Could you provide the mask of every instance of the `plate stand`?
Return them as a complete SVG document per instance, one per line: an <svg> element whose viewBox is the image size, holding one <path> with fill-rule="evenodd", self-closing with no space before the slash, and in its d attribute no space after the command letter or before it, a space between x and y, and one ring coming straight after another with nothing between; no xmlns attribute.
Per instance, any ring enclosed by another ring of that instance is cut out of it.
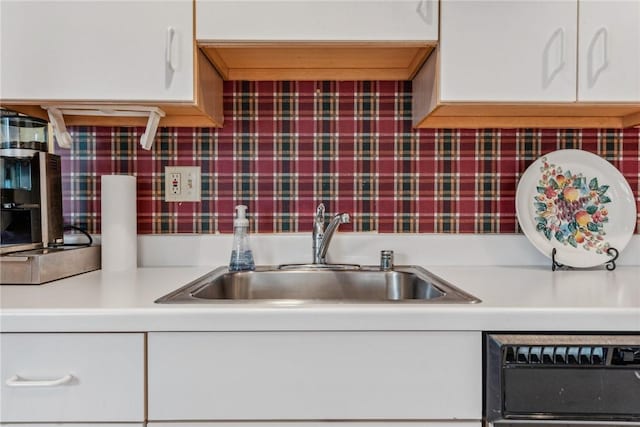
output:
<svg viewBox="0 0 640 427"><path fill-rule="evenodd" d="M616 266L615 262L619 255L619 251L615 248L611 247L607 249L607 254L612 258L604 264L606 269L609 271L615 270ZM555 271L559 269L574 269L573 267L569 267L559 263L556 260L556 248L553 248L552 253L552 271Z"/></svg>

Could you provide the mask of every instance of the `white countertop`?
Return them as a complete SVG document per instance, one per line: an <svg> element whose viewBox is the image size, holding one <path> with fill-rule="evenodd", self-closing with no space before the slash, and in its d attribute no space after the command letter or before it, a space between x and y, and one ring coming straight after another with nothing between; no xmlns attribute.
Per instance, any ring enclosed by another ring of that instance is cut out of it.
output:
<svg viewBox="0 0 640 427"><path fill-rule="evenodd" d="M284 303L280 304L224 302L198 305L154 304L154 300L213 270L212 266L191 267L142 268L130 273L111 273L97 271L39 286L0 286L0 332L178 331L307 330L465 330L512 331L640 331L640 267L620 266L614 271L599 270L551 272L549 266L461 267L424 266L430 271L482 300L479 304L438 305L434 304L372 304Z"/></svg>

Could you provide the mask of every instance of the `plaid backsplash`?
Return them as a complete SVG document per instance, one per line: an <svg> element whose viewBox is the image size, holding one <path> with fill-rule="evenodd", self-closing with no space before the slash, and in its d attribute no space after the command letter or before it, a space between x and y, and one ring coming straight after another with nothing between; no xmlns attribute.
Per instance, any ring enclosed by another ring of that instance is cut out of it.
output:
<svg viewBox="0 0 640 427"><path fill-rule="evenodd" d="M519 176L538 156L557 149L578 148L596 153L612 162L628 180L640 206L640 129L615 130L481 129L411 129L411 82L367 81L351 82L224 82L225 127L221 128L160 128L151 152L141 149L138 144L143 128L70 127L75 142L71 150L56 149L63 159L64 221L100 233L100 176L104 174L132 174L137 176L138 233L231 233L234 205L248 204L253 232L309 232L316 204L324 202L329 213L350 212L353 223L342 225L341 230L390 232L453 233L519 233L515 211L515 193ZM202 166L202 202L164 203L164 166Z"/></svg>

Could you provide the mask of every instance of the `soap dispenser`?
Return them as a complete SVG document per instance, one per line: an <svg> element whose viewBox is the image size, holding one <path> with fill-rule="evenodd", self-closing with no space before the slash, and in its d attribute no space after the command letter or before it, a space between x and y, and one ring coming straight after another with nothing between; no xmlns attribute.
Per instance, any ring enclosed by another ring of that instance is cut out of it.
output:
<svg viewBox="0 0 640 427"><path fill-rule="evenodd" d="M229 267L229 271L250 271L255 270L255 266L251 249L249 245L249 241L248 232L249 222L246 216L247 205L239 205L235 207L236 213L234 221L234 236L233 245Z"/></svg>

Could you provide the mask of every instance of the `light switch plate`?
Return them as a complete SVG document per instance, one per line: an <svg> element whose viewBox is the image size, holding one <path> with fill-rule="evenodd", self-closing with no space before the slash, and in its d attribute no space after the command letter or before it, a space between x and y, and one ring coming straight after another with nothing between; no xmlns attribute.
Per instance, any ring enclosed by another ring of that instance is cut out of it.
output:
<svg viewBox="0 0 640 427"><path fill-rule="evenodd" d="M166 166L164 178L165 201L170 202L197 202L201 201L201 170L200 166Z"/></svg>

